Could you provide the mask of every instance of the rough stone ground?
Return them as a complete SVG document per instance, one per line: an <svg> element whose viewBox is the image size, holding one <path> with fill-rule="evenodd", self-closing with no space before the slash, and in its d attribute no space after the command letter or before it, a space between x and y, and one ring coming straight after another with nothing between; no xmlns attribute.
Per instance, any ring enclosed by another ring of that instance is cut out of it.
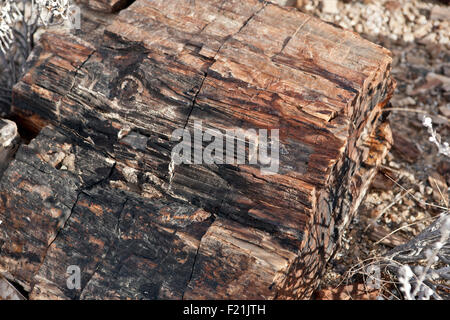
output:
<svg viewBox="0 0 450 320"><path fill-rule="evenodd" d="M372 299L376 298L395 299L400 297L395 284L388 284L392 280L383 276L384 290L368 294L362 273L353 272L367 261L416 236L442 212L447 210L450 180L450 158L438 153L438 148L429 141L429 134L422 123L423 116L428 116L433 120L433 125L444 141L450 142L450 14L449 1L396 0L392 1L380 0L364 1L304 0L297 2L297 7L335 25L358 32L366 38L391 50L394 56L393 74L398 83L397 89L392 101L390 120L394 139L394 145L364 202L346 235L342 248L331 262L316 298L323 299L337 298L342 299Z"/></svg>

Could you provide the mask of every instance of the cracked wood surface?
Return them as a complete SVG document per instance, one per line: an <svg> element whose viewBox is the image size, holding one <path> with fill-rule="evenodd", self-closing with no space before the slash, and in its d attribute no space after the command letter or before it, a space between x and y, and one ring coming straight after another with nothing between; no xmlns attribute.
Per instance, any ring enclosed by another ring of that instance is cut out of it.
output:
<svg viewBox="0 0 450 320"><path fill-rule="evenodd" d="M382 111L395 87L390 75L391 58L388 51L350 32L338 29L315 18L265 1L224 1L138 0L117 14L99 14L83 9L82 31L72 34L57 32L44 34L28 63L28 71L13 91L14 111L20 125L39 135L28 145L23 145L0 182L0 218L4 221L0 233L0 270L10 279L20 283L31 292L30 298L93 299L99 298L124 299L192 299L211 298L273 299L308 298L317 285L326 262L337 248L341 235L359 206L380 162L390 148L391 132ZM280 169L276 175L263 175L255 165L181 165L171 168L172 131L182 128L193 130L195 121L202 121L204 129L280 129ZM66 285L66 267L78 264L82 271L82 289L70 291Z"/></svg>

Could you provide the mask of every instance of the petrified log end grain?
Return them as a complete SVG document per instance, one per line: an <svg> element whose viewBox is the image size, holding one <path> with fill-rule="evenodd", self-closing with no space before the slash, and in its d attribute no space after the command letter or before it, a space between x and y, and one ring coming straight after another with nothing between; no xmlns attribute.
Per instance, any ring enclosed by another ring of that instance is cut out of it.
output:
<svg viewBox="0 0 450 320"><path fill-rule="evenodd" d="M390 76L391 58L388 51L363 39L356 34L339 29L293 9L286 9L265 1L215 1L138 0L118 14L105 15L98 19L83 9L84 32L74 34L46 33L30 59L28 72L14 88L14 108L17 118L25 122L24 115L32 115L30 127L39 129L48 124L29 145L23 145L0 182L0 219L4 221L0 234L0 271L29 290L31 298L149 298L191 299L210 298L281 299L308 298L317 285L325 264L336 250L343 232L356 211L381 161L392 143L391 133L382 109L386 105L395 86ZM264 176L255 165L173 165L171 151L175 144L171 137L174 129L187 128L192 133L196 121L202 121L203 129L280 129L280 160L278 174ZM72 291L66 287L66 267L78 265L82 272L81 289Z"/></svg>

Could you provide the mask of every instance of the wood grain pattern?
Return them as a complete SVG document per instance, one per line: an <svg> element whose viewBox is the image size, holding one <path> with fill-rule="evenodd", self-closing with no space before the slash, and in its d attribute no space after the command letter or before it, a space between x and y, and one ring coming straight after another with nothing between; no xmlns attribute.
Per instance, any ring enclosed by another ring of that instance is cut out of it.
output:
<svg viewBox="0 0 450 320"><path fill-rule="evenodd" d="M1 234L0 269L30 290L32 298L103 298L278 299L308 298L320 279L324 266L338 247L341 235L354 215L392 141L391 133L382 109L388 102L395 86L390 74L392 60L388 51L359 37L295 10L258 0L225 1L138 0L119 13L97 17L88 10L83 10L82 32L76 34L46 33L30 59L28 72L14 88L14 109L18 118L37 133L47 124L30 146L23 146L3 178L1 184L2 197L6 225ZM171 139L174 129L186 128L193 133L195 121L202 121L203 129L280 129L280 166L277 175L263 175L257 166L249 164L206 165L172 165L171 151L175 144ZM64 143L71 145L76 161L71 174L52 165L54 161L45 152L67 148ZM81 291L69 291L65 284L65 268L71 264L80 265L83 274ZM49 193L37 192L35 201L24 195L25 190L49 188ZM27 215L43 221L29 233ZM47 205L47 197L55 198L51 205Z"/></svg>

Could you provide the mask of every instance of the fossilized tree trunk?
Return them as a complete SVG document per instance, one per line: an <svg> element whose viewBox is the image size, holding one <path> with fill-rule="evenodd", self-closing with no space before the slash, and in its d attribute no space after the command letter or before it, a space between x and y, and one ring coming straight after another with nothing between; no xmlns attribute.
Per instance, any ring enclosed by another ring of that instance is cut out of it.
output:
<svg viewBox="0 0 450 320"><path fill-rule="evenodd" d="M299 12L258 0L230 1L137 0L118 14L97 15L87 10L83 11L82 32L71 33L55 32L44 34L29 63L28 72L14 89L14 112L20 126L38 135L27 145L22 145L0 183L0 272L29 289L31 298L161 298L179 299L218 298L263 299L308 298L321 276L324 265L336 249L343 231L355 213L380 162L387 152L391 140L389 127L382 112L394 88L390 73L391 58L388 51L359 37ZM258 167L250 164L174 165L170 152L176 143L170 139L174 130L184 128L193 131L195 121L202 121L203 129L279 129L280 155L278 174L264 175ZM81 289L70 290L66 285L67 268L70 264L81 268Z"/></svg>

